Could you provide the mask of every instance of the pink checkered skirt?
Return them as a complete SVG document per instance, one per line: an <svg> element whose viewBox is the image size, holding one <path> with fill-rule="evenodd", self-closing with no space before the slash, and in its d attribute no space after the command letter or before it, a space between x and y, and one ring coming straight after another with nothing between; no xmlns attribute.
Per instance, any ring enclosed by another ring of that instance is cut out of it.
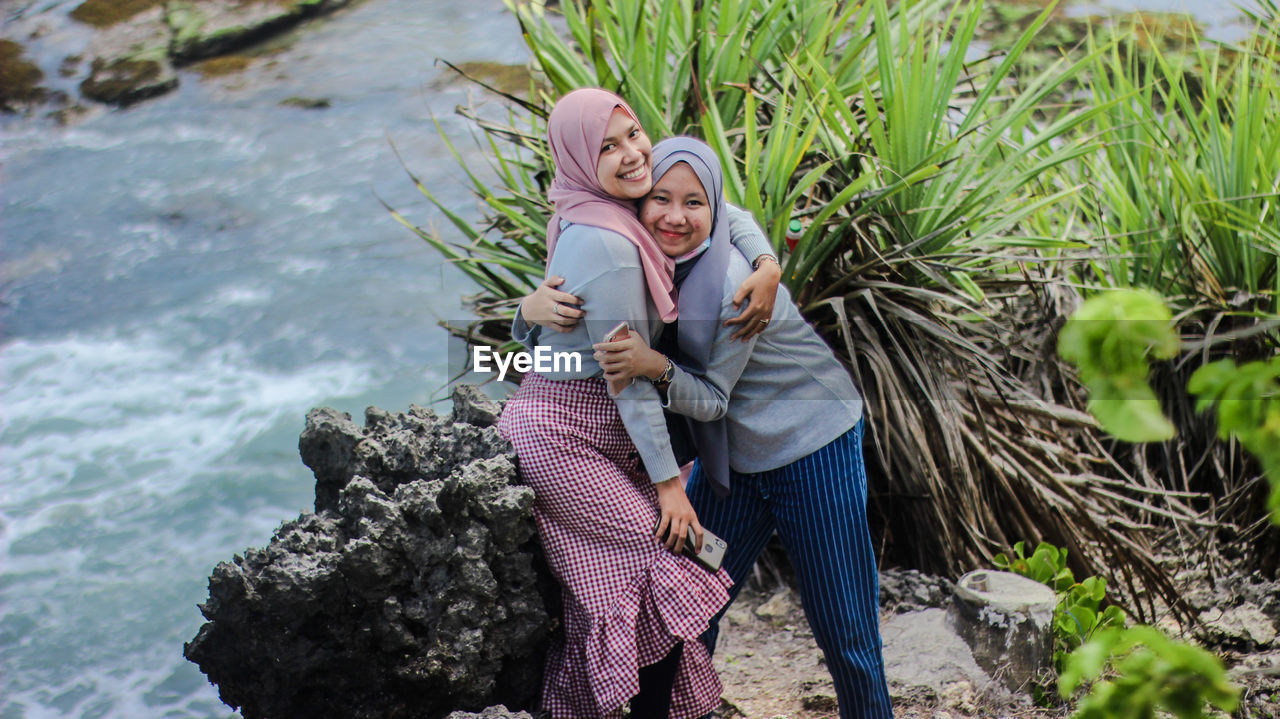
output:
<svg viewBox="0 0 1280 719"><path fill-rule="evenodd" d="M705 715L718 705L722 688L707 650L698 639L716 612L727 603L730 580L723 570L712 575L685 557L672 554L655 541L652 531L659 515L656 492L641 463L602 378L554 381L529 373L507 404L497 427L517 451L521 479L535 491L534 513L549 565L563 586L564 637L549 652L543 688L543 707L556 719L621 718L623 705L639 691L638 668L661 660L680 640L685 643L670 714L673 719L690 719Z"/></svg>

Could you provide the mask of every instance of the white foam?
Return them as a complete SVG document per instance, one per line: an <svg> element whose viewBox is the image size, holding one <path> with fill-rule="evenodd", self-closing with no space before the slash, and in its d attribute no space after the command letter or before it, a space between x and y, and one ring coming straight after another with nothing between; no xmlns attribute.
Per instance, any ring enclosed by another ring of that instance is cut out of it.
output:
<svg viewBox="0 0 1280 719"><path fill-rule="evenodd" d="M171 325L164 340L159 330L15 341L0 349L0 572L6 574L5 615L33 626L5 650L1 713L35 717L91 714L110 717L207 716L219 706L212 690L181 656L181 642L194 635L206 575L214 563L247 546L263 543L273 526L307 506L310 481L289 445L267 462L246 447L284 422L299 425L309 407L366 392L377 382L374 369L336 360L286 372L260 368L247 347L233 343L195 352L182 345ZM228 288L221 300L260 302L256 291ZM291 485L294 496L282 503L281 484Z"/></svg>
<svg viewBox="0 0 1280 719"><path fill-rule="evenodd" d="M67 338L48 341L19 340L4 347L0 368L0 405L5 408L0 424L9 470L4 504L23 504L51 494L69 484L76 467L89 465L135 486L122 487L115 483L101 491L150 491L173 491L172 481L156 481L154 468L134 477L138 465L162 465L189 474L209 467L229 450L246 442L283 417L302 413L319 399L349 395L370 385L369 370L340 363L314 365L286 374L255 369L246 348L233 344L220 346L193 357L182 347L166 346L156 335L142 333L135 337ZM259 301L255 294L240 294L241 302Z"/></svg>

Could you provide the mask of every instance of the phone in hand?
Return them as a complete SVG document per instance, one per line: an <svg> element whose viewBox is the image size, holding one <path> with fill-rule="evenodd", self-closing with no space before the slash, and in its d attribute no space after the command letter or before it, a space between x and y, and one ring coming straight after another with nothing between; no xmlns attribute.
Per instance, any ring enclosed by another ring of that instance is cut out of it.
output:
<svg viewBox="0 0 1280 719"><path fill-rule="evenodd" d="M709 572L718 571L722 565L727 548L727 543L722 539L703 527L703 546L700 552L696 550L697 540L696 534L692 526L688 526L686 540L682 552L686 556L692 559ZM665 534L661 541L665 544L667 538ZM657 532L657 524L653 529Z"/></svg>
<svg viewBox="0 0 1280 719"><path fill-rule="evenodd" d="M605 334L602 339L602 343L612 342L618 340L626 339L629 335L629 326L627 321L623 321L614 327Z"/></svg>

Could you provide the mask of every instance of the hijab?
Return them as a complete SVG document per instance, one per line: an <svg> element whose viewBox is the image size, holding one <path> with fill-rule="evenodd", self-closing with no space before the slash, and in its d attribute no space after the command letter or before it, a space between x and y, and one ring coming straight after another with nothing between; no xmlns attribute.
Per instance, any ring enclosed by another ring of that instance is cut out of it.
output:
<svg viewBox="0 0 1280 719"><path fill-rule="evenodd" d="M709 241L697 256L697 262L680 285L680 320L677 326L678 342L683 359L691 365L686 368L696 374L705 374L720 320L720 313L731 248L729 224L720 159L710 147L698 140L686 137L673 137L658 143L652 150L653 173L655 183L678 163L684 162L692 169L702 185L713 213ZM687 421L699 458L715 492L723 497L729 490L728 442L726 421L722 419L709 422ZM692 257L686 256L683 261L692 261Z"/></svg>
<svg viewBox="0 0 1280 719"><path fill-rule="evenodd" d="M557 102L548 119L548 135L556 173L547 197L556 206L547 228L548 261L554 252L562 221L593 226L617 232L638 248L648 291L663 321L669 323L677 317L676 296L673 279L675 262L666 256L637 218L635 202L614 197L605 192L597 177L597 163L608 123L615 108L620 108L639 125L638 118L626 102L613 93L597 88L586 88L569 92Z"/></svg>

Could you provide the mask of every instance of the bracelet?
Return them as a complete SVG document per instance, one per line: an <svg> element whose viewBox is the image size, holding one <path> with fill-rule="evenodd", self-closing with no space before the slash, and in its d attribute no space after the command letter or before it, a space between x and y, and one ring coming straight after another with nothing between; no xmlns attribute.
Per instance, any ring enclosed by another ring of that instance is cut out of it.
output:
<svg viewBox="0 0 1280 719"><path fill-rule="evenodd" d="M755 259L752 264L753 270L757 270L765 259L772 261L780 267L780 263L774 255L762 254Z"/></svg>
<svg viewBox="0 0 1280 719"><path fill-rule="evenodd" d="M650 382L655 385L671 383L670 382L674 375L675 367L671 359L667 358L666 366L661 374L656 378L650 379Z"/></svg>

